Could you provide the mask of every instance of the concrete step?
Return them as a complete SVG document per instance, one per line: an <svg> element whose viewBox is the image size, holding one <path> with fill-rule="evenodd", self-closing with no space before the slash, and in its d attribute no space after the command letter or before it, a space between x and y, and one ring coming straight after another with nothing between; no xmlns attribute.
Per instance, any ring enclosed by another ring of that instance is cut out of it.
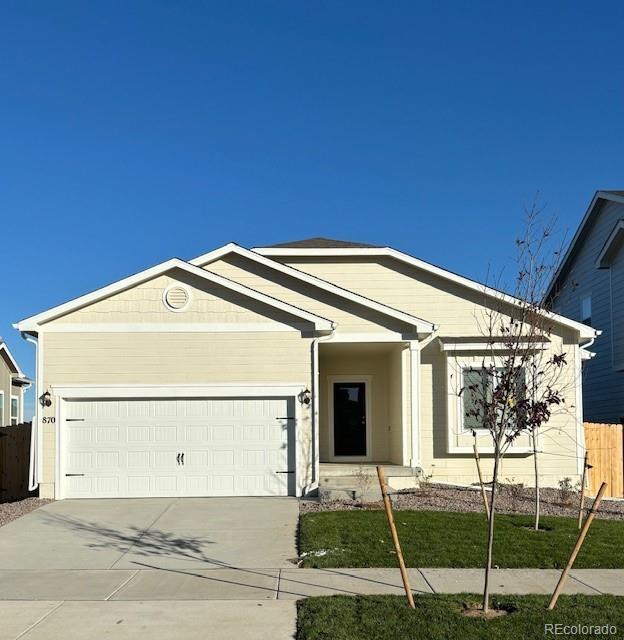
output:
<svg viewBox="0 0 624 640"><path fill-rule="evenodd" d="M353 464L331 463L321 463L320 468L320 472L321 478L326 477L341 477L346 476L350 477L363 475L377 478L376 464ZM385 473L386 477L394 477L403 476L407 477L416 476L422 471L418 468L400 465L380 463Z"/></svg>

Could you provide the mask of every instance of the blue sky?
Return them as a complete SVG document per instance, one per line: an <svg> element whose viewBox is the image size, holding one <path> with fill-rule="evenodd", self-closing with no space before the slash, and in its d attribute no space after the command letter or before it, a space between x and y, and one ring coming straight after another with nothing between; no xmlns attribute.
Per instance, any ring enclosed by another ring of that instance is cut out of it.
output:
<svg viewBox="0 0 624 640"><path fill-rule="evenodd" d="M525 207L539 190L542 203L559 216L560 232L573 232L596 188L624 188L623 52L621 42L623 3L549 2L472 3L396 2L60 2L3 2L0 10L0 208L5 278L0 304L0 331L27 372L33 374L33 351L11 327L12 322L176 255L189 259L231 240L250 246L318 235L388 244L476 279L509 265Z"/></svg>

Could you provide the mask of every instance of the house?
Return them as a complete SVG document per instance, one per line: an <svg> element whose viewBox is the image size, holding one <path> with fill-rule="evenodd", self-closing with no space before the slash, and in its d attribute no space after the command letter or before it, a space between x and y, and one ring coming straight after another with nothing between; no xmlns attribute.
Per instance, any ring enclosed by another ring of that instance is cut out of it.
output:
<svg viewBox="0 0 624 640"><path fill-rule="evenodd" d="M24 393L31 385L32 381L27 378L22 371L10 351L6 343L0 336L0 426L3 427L20 424L24 421Z"/></svg>
<svg viewBox="0 0 624 640"><path fill-rule="evenodd" d="M464 370L501 345L486 348L478 317L491 307L511 309L518 303L511 297L389 247L317 238L250 250L232 243L188 261L175 258L16 323L15 327L37 345L37 394L39 398L36 475L42 497L70 498L141 496L312 495L329 476L379 462L388 464L394 487L409 486L420 473L442 482L471 483L476 481L470 426L465 423L457 382ZM543 485L554 485L563 477L578 478L583 453L580 372L582 346L596 336L587 324L552 315L552 336L544 348L568 353L568 413L554 416L541 447L554 456L546 458ZM533 465L528 441L519 438L505 461L502 477L531 482ZM477 435L485 466L492 460L488 434Z"/></svg>
<svg viewBox="0 0 624 640"><path fill-rule="evenodd" d="M601 333L590 349L596 355L585 362L583 375L584 419L590 422L617 423L624 420L624 191L597 191L550 284L547 295L554 311L600 329Z"/></svg>

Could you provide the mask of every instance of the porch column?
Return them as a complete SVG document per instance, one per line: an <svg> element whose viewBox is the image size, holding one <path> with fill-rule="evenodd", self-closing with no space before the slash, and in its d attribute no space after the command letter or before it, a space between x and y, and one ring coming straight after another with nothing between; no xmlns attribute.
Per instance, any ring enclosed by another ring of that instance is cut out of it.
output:
<svg viewBox="0 0 624 640"><path fill-rule="evenodd" d="M418 340L409 340L410 358L410 382L411 416L411 444L410 467L421 467L420 401L420 364L421 360L420 345Z"/></svg>

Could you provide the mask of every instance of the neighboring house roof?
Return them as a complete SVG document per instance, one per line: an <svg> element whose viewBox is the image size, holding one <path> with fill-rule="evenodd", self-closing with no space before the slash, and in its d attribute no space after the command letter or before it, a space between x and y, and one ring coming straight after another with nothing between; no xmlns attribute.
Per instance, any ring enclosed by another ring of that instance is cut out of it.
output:
<svg viewBox="0 0 624 640"><path fill-rule="evenodd" d="M0 336L0 356L4 358L5 361L13 373L12 382L17 383L21 386L29 386L32 384L32 380L27 377L22 371L17 362L11 353L7 345Z"/></svg>
<svg viewBox="0 0 624 640"><path fill-rule="evenodd" d="M3 340L0 336L0 355L3 355L5 360L10 368L14 374L21 377L25 377L18 364L8 348L7 344Z"/></svg>
<svg viewBox="0 0 624 640"><path fill-rule="evenodd" d="M262 265L290 276L296 279L313 285L321 289L374 310L382 314L399 320L415 327L419 333L430 333L436 329L435 324L413 315L399 310L356 293L312 275L276 261L267 258L260 254L234 243L230 243L213 251L198 257L189 262L194 265L203 266L219 259L231 253L240 255Z"/></svg>
<svg viewBox="0 0 624 640"><path fill-rule="evenodd" d="M260 255L268 257L275 256L337 256L390 257L463 286L467 288L516 306L520 304L520 300L511 295L484 284L452 272L390 247L340 249L342 248L296 248L274 247L260 247L252 250ZM596 330L582 323L552 312L545 312L548 317L558 324L571 328L579 332L581 338L593 338L600 333Z"/></svg>
<svg viewBox="0 0 624 640"><path fill-rule="evenodd" d="M618 190L599 190L594 195L584 216L553 277L546 293L545 298L550 299L556 291L561 279L566 275L586 236L586 232L591 226L598 215L602 204L606 201L612 201L624 204L624 191Z"/></svg>
<svg viewBox="0 0 624 640"><path fill-rule="evenodd" d="M379 245L332 239L323 237L314 237L305 239L269 245L274 248L357 248L367 248L378 247Z"/></svg>
<svg viewBox="0 0 624 640"><path fill-rule="evenodd" d="M20 331L29 332L38 332L41 324L65 314L108 297L177 268L221 286L310 322L319 330L328 331L333 329L334 323L330 320L309 312L233 281L229 279L196 266L177 258L173 258L160 264L106 286L18 322L13 326Z"/></svg>

